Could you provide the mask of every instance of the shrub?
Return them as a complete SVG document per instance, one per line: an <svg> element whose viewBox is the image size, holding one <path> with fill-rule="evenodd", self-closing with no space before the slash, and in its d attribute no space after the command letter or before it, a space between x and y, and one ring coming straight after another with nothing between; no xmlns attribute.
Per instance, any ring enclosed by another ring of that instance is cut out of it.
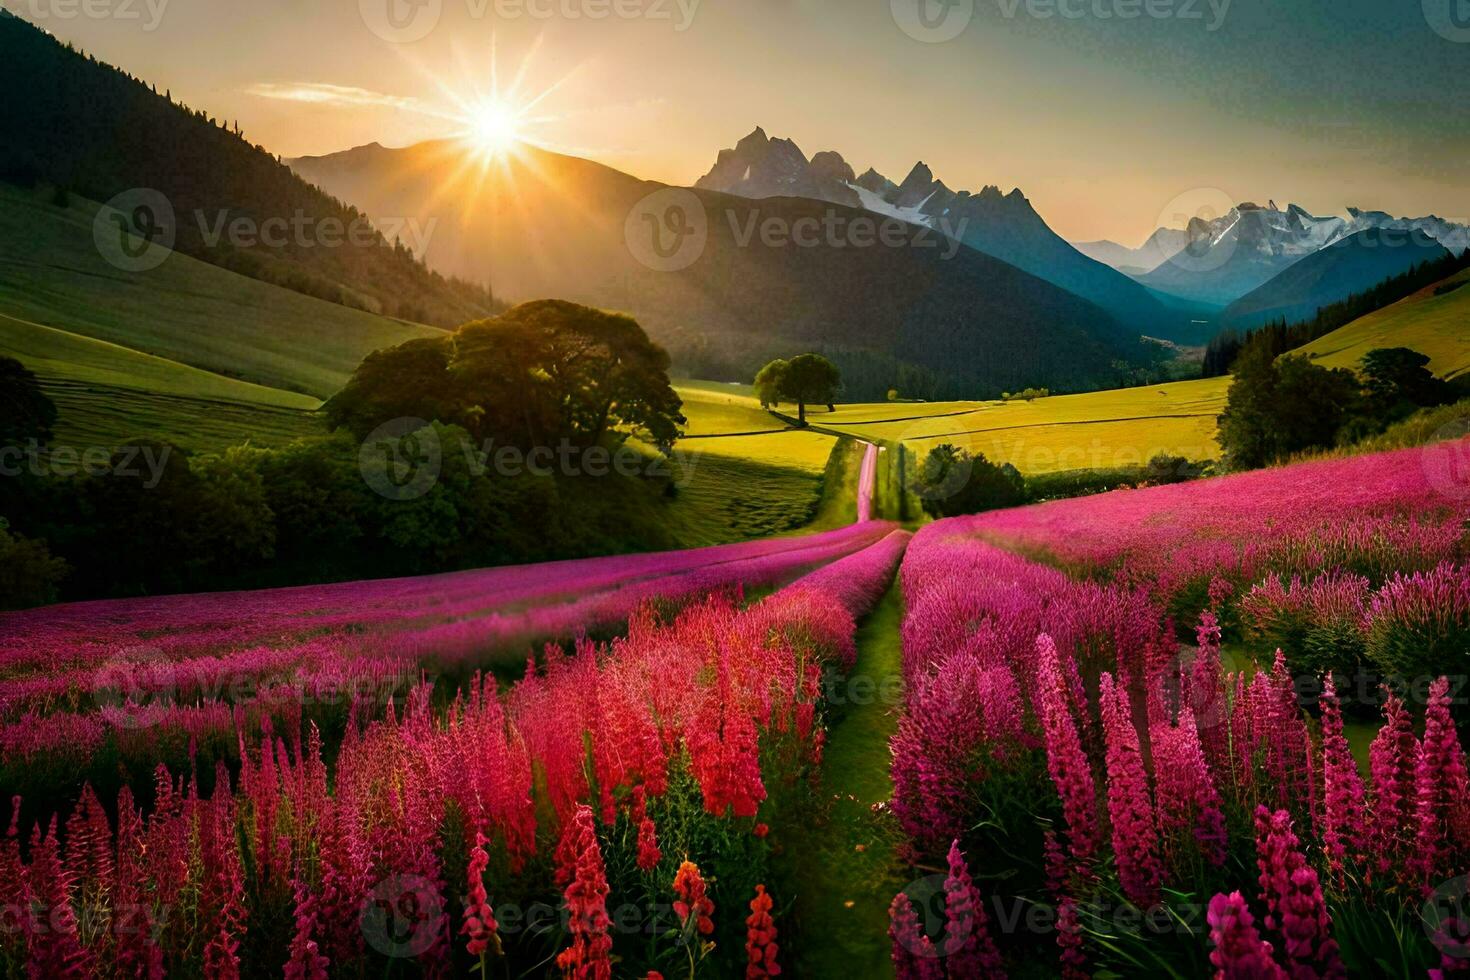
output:
<svg viewBox="0 0 1470 980"><path fill-rule="evenodd" d="M45 604L56 601L59 584L69 571L66 561L52 556L45 542L14 535L8 532L4 520L0 518L0 610L16 609Z"/></svg>
<svg viewBox="0 0 1470 980"><path fill-rule="evenodd" d="M1017 506L1026 499L1025 481L1012 464L995 465L982 454L973 455L950 444L942 444L932 449L920 466L913 489L923 500L923 510L931 516L945 517L976 513L988 510Z"/></svg>
<svg viewBox="0 0 1470 980"><path fill-rule="evenodd" d="M1373 598L1369 609L1370 623L1368 631L1367 652L1371 660L1384 671L1414 677L1439 673L1464 674L1470 663L1470 566L1444 562L1429 571L1394 575Z"/></svg>

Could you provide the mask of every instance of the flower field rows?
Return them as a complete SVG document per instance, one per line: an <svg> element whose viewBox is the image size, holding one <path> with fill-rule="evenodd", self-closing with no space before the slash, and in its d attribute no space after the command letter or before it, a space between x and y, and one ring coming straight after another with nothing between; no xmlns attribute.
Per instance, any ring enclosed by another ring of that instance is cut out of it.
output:
<svg viewBox="0 0 1470 980"><path fill-rule="evenodd" d="M1470 617L1464 561L1470 497L1433 477L1465 446L1454 445L1056 503L931 524L916 535L903 562L906 706L892 745L895 813L919 867L968 853L971 886L946 893L947 921L917 928L914 897L899 895L891 911L894 962L900 977L1000 976L1043 961L1051 975L1271 977L1438 976L1470 970L1470 918L1464 911L1470 862L1470 785L1459 729ZM1433 670L1421 687L1387 672L1369 704L1349 704L1333 669L1379 649L1416 671ZM1249 653L1260 639L1281 640L1281 651ZM1378 718L1365 726L1347 715L1370 707ZM1355 754L1352 738L1365 727L1372 744ZM1174 623L1193 627L1193 643L1176 640ZM1233 635L1247 646L1230 656L1221 643Z"/></svg>
<svg viewBox="0 0 1470 980"><path fill-rule="evenodd" d="M890 533L891 525L871 522L818 535L679 553L539 566L340 586L80 604L6 616L0 673L0 775L30 796L67 785L73 793L85 777L105 783L122 764L136 777L161 761L178 766L201 754L205 760L238 755L236 731L257 732L263 717L294 726L311 719L335 736L353 711L370 711L403 694L427 672L458 684L482 669L518 666L535 644L617 631L640 607L653 606L666 613L723 589L765 590L865 548Z"/></svg>
<svg viewBox="0 0 1470 980"><path fill-rule="evenodd" d="M854 621L885 591L908 536L868 523L821 544L774 553L801 555L784 572L846 554L833 572L812 574L748 606L715 595L663 620L644 602L620 639L550 647L509 687L481 674L456 692L438 691L431 677L375 714L359 703L333 739L301 715L224 711L238 755L206 765L195 738L189 763L103 797L88 786L74 808L14 799L0 855L0 905L8 914L0 938L0 969L12 976L285 974L289 977L381 975L394 965L437 976L483 966L485 976L547 969L582 977L669 974L776 976L781 962L780 896L768 892L770 857L782 827L764 820L799 810L811 796L808 777L822 754L821 678L853 664ZM121 631L138 624L119 615Z"/></svg>

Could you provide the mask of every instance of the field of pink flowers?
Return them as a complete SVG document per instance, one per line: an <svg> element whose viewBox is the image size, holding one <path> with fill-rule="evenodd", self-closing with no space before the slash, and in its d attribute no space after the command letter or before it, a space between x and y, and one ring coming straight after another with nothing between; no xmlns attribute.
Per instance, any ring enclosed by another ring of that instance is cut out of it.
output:
<svg viewBox="0 0 1470 980"><path fill-rule="evenodd" d="M780 896L767 891L782 824L812 805L811 775L822 753L821 678L851 668L855 626L894 575L908 535L874 522L823 538L725 551L722 566L752 566L768 584L841 558L747 606L727 594L696 600L675 614L660 614L640 595L621 638L548 646L513 684L480 673L446 696L441 679L419 676L401 702L350 704L340 733L330 739L299 711L258 712L210 701L235 743L235 756L207 763L192 732L186 762L104 795L84 786L74 806L14 798L0 851L0 972L21 976L284 974L289 977L535 972L584 977L693 975L766 977L780 974ZM334 624L348 622L351 590L293 591L285 602L233 595L221 601L251 614L245 646L280 634L295 644L315 609ZM218 609L192 619L168 654L194 658L230 615ZM364 622L409 590L420 582L362 586ZM115 729L156 750L159 730L129 708ZM108 604L111 629L136 641L144 622L128 604ZM703 592L737 581L703 563L688 573ZM476 608L468 584L450 577L456 608ZM575 577L547 574L558 595L578 588ZM660 582L669 565L649 562L644 578ZM60 649L58 633L50 632L46 656ZM436 605L424 588L424 618ZM333 628L331 642L355 634Z"/></svg>
<svg viewBox="0 0 1470 980"><path fill-rule="evenodd" d="M1456 714L1463 716L1470 592L1464 559L1470 495L1438 479L1454 445L1061 502L931 524L916 535L903 562L905 709L892 743L893 809L918 869L968 854L968 885L945 888L947 919L935 920L923 894L897 896L891 912L894 963L900 978L982 976L1438 977L1470 971L1470 785ZM1365 657L1388 686L1351 706L1379 715L1370 725L1352 723L1344 676L1325 672ZM1242 647L1223 651L1220 614L1235 624Z"/></svg>
<svg viewBox="0 0 1470 980"><path fill-rule="evenodd" d="M136 780L160 761L176 765L238 756L237 731L256 732L267 717L280 725L314 721L335 739L353 712L377 710L430 674L447 690L482 670L517 671L536 644L618 633L638 608L651 607L666 615L690 602L728 589L763 592L863 549L889 535L892 525L869 522L818 535L681 552L295 589L83 603L4 615L0 624L0 775L5 785L33 795L89 779L110 786L121 766Z"/></svg>

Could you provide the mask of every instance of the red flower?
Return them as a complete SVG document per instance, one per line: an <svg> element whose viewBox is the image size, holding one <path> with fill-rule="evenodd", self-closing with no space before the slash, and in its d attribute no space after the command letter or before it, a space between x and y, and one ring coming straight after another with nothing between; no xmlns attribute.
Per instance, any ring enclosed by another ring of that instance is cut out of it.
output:
<svg viewBox="0 0 1470 980"><path fill-rule="evenodd" d="M768 825L762 822L755 825L753 832L757 838L765 838L768 834L770 829Z"/></svg>
<svg viewBox="0 0 1470 980"><path fill-rule="evenodd" d="M605 907L609 890L604 867L594 828L592 810L585 805L578 804L558 849L558 859L563 864L558 869L558 879L566 881L565 895L572 945L558 955L556 961L565 976L579 980L611 980L611 939L608 933L610 921Z"/></svg>
<svg viewBox="0 0 1470 980"><path fill-rule="evenodd" d="M482 957L491 949L498 956L501 952L497 931L498 926L488 899L483 877L489 861L485 848L486 840L483 833L476 831L475 847L471 850L467 875L469 888L466 901L465 918L461 933L469 938L466 947L471 956Z"/></svg>
<svg viewBox="0 0 1470 980"><path fill-rule="evenodd" d="M695 918L697 931L702 935L710 935L715 930L711 916L714 910L714 903L706 896L707 887L698 867L687 859L679 867L674 882L674 891L680 897L672 904L683 926L687 926L691 913Z"/></svg>
<svg viewBox="0 0 1470 980"><path fill-rule="evenodd" d="M757 885L755 898L750 902L751 914L746 920L747 928L747 939L746 948L748 960L746 974L747 980L778 976L782 972L777 960L779 947L776 941L777 931L770 913L773 904L763 885Z"/></svg>

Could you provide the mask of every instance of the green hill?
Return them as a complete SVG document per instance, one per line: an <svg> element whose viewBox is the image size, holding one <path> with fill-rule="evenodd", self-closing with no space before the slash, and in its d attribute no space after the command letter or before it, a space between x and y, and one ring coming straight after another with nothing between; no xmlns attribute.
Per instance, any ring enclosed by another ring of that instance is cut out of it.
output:
<svg viewBox="0 0 1470 980"><path fill-rule="evenodd" d="M448 327L498 311L498 305L485 287L446 279L428 268L407 248L385 238L357 211L306 182L261 146L252 146L238 130L179 103L136 78L65 45L46 32L5 11L0 11L0 90L10 94L0 102L0 179L27 186L48 182L99 202L144 188L165 200L173 220L157 215L159 227L173 226L176 250L287 288L345 305ZM217 235L241 220L249 235ZM265 236L273 220L282 231Z"/></svg>
<svg viewBox="0 0 1470 980"><path fill-rule="evenodd" d="M1470 369L1470 270L1466 270L1325 335L1300 349L1324 366L1356 368L1365 354L1376 348L1409 347L1431 357L1430 369L1442 377L1455 377Z"/></svg>
<svg viewBox="0 0 1470 980"><path fill-rule="evenodd" d="M438 334L437 329L374 315L296 293L175 253L151 271L126 272L109 265L94 246L92 225L99 205L73 197L69 207L59 207L47 196L0 184L0 313L34 325L50 327L222 376L216 380L172 375L171 387L159 387L161 366L106 347L51 352L57 337L33 337L24 344L38 343L29 356L63 362L80 356L92 371L103 370L107 378L87 377L141 389L307 408L334 393L368 352L417 337ZM223 392L217 385L230 378L309 397L290 399L235 387ZM0 328L18 346L15 324Z"/></svg>

